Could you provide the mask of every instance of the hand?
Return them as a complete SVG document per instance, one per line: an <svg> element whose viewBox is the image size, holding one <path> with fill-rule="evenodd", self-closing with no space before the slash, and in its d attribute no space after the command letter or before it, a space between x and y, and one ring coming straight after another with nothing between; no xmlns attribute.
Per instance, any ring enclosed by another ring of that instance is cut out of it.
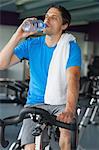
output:
<svg viewBox="0 0 99 150"><path fill-rule="evenodd" d="M23 39L21 38L25 38L36 33L37 33L37 31L29 32L24 32L22 28L23 25L25 21L30 20L38 20L35 18L28 18L26 19L25 19L21 25L20 25L15 34L16 34L18 38Z"/></svg>
<svg viewBox="0 0 99 150"><path fill-rule="evenodd" d="M61 121L65 123L69 123L73 122L74 117L75 118L74 114L70 111L65 111L61 113L57 116L57 120Z"/></svg>

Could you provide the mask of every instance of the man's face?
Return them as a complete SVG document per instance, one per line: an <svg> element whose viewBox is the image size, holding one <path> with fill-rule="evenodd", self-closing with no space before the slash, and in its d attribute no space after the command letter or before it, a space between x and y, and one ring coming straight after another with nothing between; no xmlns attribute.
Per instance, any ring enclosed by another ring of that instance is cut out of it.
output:
<svg viewBox="0 0 99 150"><path fill-rule="evenodd" d="M46 34L51 35L61 33L63 29L62 20L61 14L59 10L55 8L50 8L47 13L46 13L44 22L47 26L44 30L44 31Z"/></svg>

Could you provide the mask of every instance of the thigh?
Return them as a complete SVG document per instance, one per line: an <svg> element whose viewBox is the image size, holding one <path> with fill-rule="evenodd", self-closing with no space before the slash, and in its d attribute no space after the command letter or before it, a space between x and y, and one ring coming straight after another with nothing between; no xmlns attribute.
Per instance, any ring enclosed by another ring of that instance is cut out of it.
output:
<svg viewBox="0 0 99 150"><path fill-rule="evenodd" d="M33 131L36 125L37 124L30 119L25 119L23 122L22 128L21 131L22 129L21 142L21 146L28 144L30 144L34 143L34 138L32 134Z"/></svg>
<svg viewBox="0 0 99 150"><path fill-rule="evenodd" d="M22 128L21 131L22 129L21 140L21 146L23 146L27 144L31 144L35 142L35 140L32 134L32 133L35 128L37 124L37 123L34 122L30 119L25 119L23 122ZM31 107L36 106L34 107L41 108L47 110L48 110L48 105L44 104L39 104L37 105L25 105L25 107Z"/></svg>
<svg viewBox="0 0 99 150"><path fill-rule="evenodd" d="M56 115L56 116L62 112L63 112L66 106L66 104L62 104L64 105L49 105L48 109L49 107L49 112L52 114Z"/></svg>

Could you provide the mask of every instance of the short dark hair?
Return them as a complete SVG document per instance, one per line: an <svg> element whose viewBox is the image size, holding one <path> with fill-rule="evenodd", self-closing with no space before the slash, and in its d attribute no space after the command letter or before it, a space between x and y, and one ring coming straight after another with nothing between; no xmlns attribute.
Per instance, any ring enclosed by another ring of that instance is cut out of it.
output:
<svg viewBox="0 0 99 150"><path fill-rule="evenodd" d="M59 10L61 14L63 23L63 25L67 23L68 25L69 26L71 22L71 15L68 10L64 7L60 5L56 4L54 4L50 6L47 10L47 11L51 8L55 8Z"/></svg>

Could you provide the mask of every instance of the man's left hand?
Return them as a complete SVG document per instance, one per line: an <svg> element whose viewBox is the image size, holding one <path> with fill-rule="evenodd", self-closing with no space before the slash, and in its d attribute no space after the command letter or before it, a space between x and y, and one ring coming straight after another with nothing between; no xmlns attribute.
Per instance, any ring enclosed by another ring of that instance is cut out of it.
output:
<svg viewBox="0 0 99 150"><path fill-rule="evenodd" d="M65 111L61 113L57 116L57 120L58 120L65 123L70 123L74 121L72 120L76 117L75 116L72 112L68 111Z"/></svg>

